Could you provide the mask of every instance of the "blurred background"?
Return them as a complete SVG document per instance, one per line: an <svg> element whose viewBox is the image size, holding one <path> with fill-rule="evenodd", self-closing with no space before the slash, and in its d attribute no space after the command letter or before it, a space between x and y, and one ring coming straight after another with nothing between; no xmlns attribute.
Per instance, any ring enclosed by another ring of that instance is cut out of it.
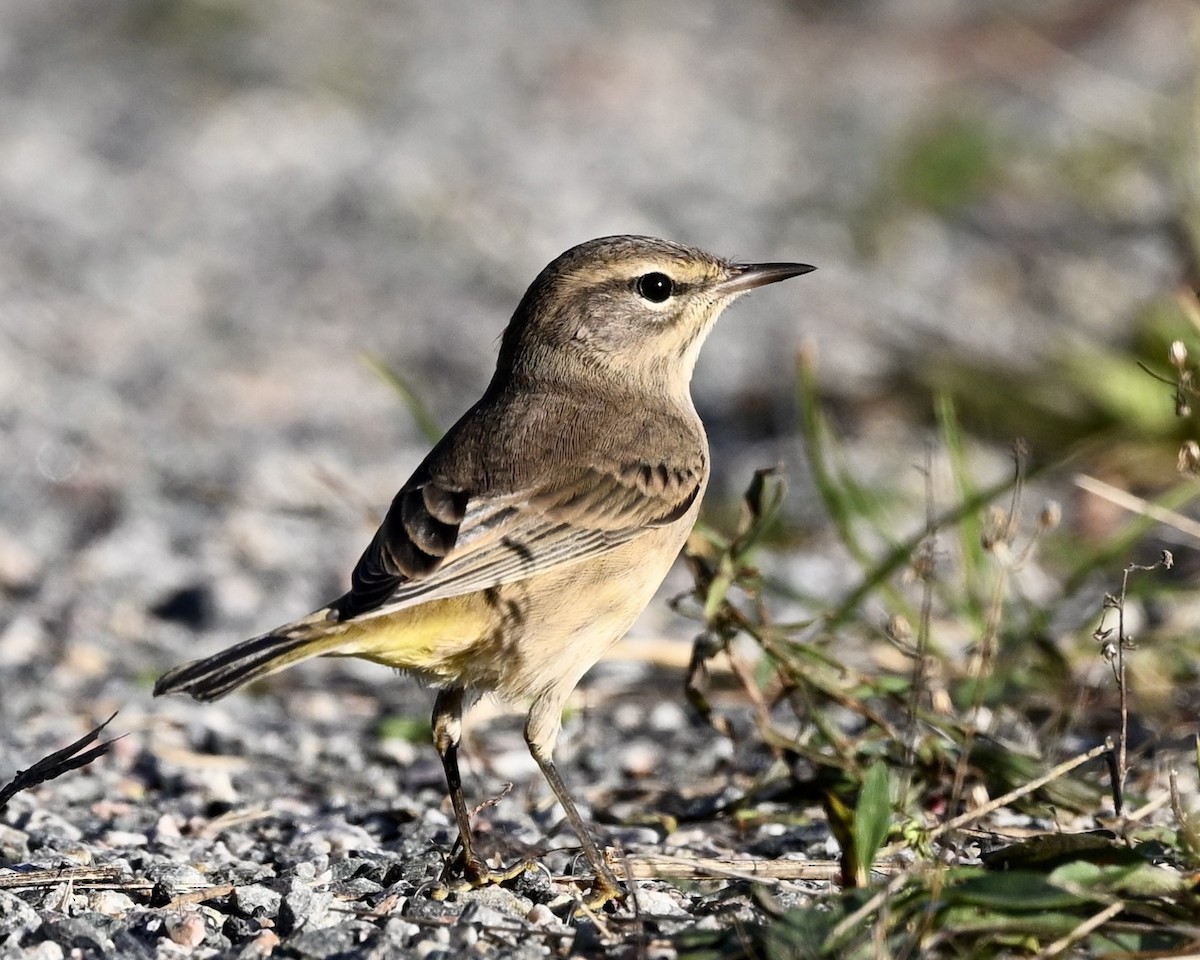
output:
<svg viewBox="0 0 1200 960"><path fill-rule="evenodd" d="M478 396L491 372L497 338L527 283L558 252L589 237L628 231L663 236L732 257L813 262L817 273L738 303L710 339L694 387L715 444L714 509L733 503L755 466L790 464L792 521L814 539L825 521L808 488L798 435L796 356L810 357L823 401L865 481L921 487L920 465L937 390L954 397L987 479L1005 475L1007 446L1020 435L1043 462L1075 450L1113 483L1145 490L1172 483L1179 437L1169 389L1137 370L1136 357L1165 368L1167 341L1190 334L1175 289L1195 274L1197 6L1183 0L761 0L494 4L307 0L7 0L0 19L0 698L10 719L35 724L49 686L99 710L148 700L148 679L171 664L298 615L339 593L380 512L428 447L409 408L367 359L393 370L446 426ZM687 636L661 606L646 630Z"/></svg>

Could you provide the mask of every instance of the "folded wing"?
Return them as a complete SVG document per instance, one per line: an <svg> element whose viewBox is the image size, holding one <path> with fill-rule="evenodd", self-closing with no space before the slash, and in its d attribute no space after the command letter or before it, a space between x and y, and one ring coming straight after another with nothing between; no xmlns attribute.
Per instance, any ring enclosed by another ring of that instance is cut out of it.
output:
<svg viewBox="0 0 1200 960"><path fill-rule="evenodd" d="M649 530L679 520L693 506L703 484L703 460L690 464L631 462L590 467L550 476L519 490L480 497L451 481L419 471L397 495L384 521L353 572L351 590L332 605L340 620L386 615L419 603L456 596L523 579L601 554Z"/></svg>

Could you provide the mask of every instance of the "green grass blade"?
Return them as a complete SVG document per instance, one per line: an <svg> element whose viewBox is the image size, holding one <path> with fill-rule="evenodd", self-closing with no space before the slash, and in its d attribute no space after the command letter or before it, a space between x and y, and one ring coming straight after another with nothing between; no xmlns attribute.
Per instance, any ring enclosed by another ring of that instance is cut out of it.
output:
<svg viewBox="0 0 1200 960"><path fill-rule="evenodd" d="M363 363L394 391L413 418L424 437L432 444L440 440L445 432L428 407L422 402L410 384L403 378L378 355L371 353L362 353L361 358Z"/></svg>

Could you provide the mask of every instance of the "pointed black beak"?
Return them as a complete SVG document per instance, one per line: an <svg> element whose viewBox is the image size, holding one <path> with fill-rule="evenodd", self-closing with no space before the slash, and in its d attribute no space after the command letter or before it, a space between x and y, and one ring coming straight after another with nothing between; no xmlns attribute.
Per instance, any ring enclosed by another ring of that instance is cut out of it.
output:
<svg viewBox="0 0 1200 960"><path fill-rule="evenodd" d="M773 262L741 265L735 267L733 275L716 286L715 291L721 295L735 295L765 285L777 282L808 273L816 269L814 266L801 263Z"/></svg>

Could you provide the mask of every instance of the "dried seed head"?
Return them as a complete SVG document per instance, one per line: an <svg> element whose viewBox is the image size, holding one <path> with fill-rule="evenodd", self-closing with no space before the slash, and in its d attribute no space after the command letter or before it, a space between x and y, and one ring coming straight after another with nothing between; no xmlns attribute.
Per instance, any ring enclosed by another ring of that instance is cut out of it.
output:
<svg viewBox="0 0 1200 960"><path fill-rule="evenodd" d="M911 642L913 637L912 627L907 618L900 614L896 614L889 618L885 628L888 636L897 643L907 644Z"/></svg>
<svg viewBox="0 0 1200 960"><path fill-rule="evenodd" d="M1169 359L1172 365L1178 369L1182 369L1186 364L1188 355L1186 346L1181 340L1175 340L1170 344L1169 351Z"/></svg>
<svg viewBox="0 0 1200 960"><path fill-rule="evenodd" d="M1178 457L1177 468L1180 473L1193 476L1200 475L1200 444L1193 440L1187 440L1181 446Z"/></svg>
<svg viewBox="0 0 1200 960"><path fill-rule="evenodd" d="M938 560L936 548L936 542L932 539L926 539L914 557L911 569L914 576L920 581L931 581L936 577Z"/></svg>
<svg viewBox="0 0 1200 960"><path fill-rule="evenodd" d="M1004 509L998 506L993 506L988 509L981 535L981 546L987 551L991 552L1001 543L1007 540L1009 535L1008 524L1008 514Z"/></svg>
<svg viewBox="0 0 1200 960"><path fill-rule="evenodd" d="M1050 500L1045 503L1038 517L1038 526L1043 531L1050 531L1055 529L1060 525L1062 518L1062 509L1059 503L1053 500Z"/></svg>

